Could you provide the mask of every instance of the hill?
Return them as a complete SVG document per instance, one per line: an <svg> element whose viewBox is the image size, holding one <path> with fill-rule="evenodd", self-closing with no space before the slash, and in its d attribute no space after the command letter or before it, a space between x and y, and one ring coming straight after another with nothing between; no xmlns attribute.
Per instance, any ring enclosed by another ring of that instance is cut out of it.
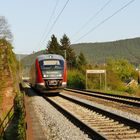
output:
<svg viewBox="0 0 140 140"><path fill-rule="evenodd" d="M16 59L19 60L20 60L27 56L27 54L16 54Z"/></svg>
<svg viewBox="0 0 140 140"><path fill-rule="evenodd" d="M140 37L138 38L129 39L114 41L110 42L92 43L88 43L72 44L71 46L74 50L77 56L78 56L80 52L83 52L88 62L88 63L92 64L93 63L105 63L107 59L111 57L116 58L124 58L128 60L132 63L136 65L139 65L140 63ZM35 60L35 58L39 55L44 53L44 49L43 51L38 52L28 55L21 60L22 64L24 67L24 73L28 74L27 73L31 65Z"/></svg>
<svg viewBox="0 0 140 140"><path fill-rule="evenodd" d="M45 51L40 51L29 55L25 55L27 56L21 59L21 61L23 66L26 67L24 66L29 67L34 63L34 62L37 56L43 54L44 52Z"/></svg>
<svg viewBox="0 0 140 140"><path fill-rule="evenodd" d="M23 76L26 76L24 77L28 76L29 72L29 70L32 64L34 63L37 56L43 54L44 52L44 50L28 55L22 59L21 58L21 63L23 67Z"/></svg>
<svg viewBox="0 0 140 140"><path fill-rule="evenodd" d="M118 58L124 58L128 60L132 63L136 65L139 65L140 61L140 38L134 38L132 39L128 39L116 41L109 42L95 43L86 43L76 44L72 45L72 47L75 51L77 55L81 52L83 52L87 59L89 63L103 63L105 62L107 58L111 57Z"/></svg>

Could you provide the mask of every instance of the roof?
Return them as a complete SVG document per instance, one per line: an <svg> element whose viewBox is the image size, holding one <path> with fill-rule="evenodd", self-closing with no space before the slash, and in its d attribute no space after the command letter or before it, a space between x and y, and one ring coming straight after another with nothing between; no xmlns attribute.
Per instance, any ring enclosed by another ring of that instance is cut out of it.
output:
<svg viewBox="0 0 140 140"><path fill-rule="evenodd" d="M37 56L38 61L40 61L46 59L57 59L64 60L64 59L61 55L53 54L43 54L45 55L41 55Z"/></svg>

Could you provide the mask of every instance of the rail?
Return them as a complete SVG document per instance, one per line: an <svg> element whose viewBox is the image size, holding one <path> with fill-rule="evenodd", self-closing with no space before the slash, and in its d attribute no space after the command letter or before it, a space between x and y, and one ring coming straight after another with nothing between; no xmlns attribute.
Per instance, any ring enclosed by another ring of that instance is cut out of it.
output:
<svg viewBox="0 0 140 140"><path fill-rule="evenodd" d="M75 98L72 96L61 94L60 93L59 97L54 98L48 97L44 98L48 101L53 105L62 113L67 116L69 120L72 120L72 122L89 135L89 138L96 139L98 140L101 139L105 140L110 139L140 139L140 125L139 121L136 121L123 116L113 112L106 109L101 108L92 104L89 102L81 100L82 99ZM79 121L76 120L80 119L79 120ZM75 105L72 104L74 103ZM64 113L67 112L69 113ZM85 114L86 112L86 116ZM82 129L81 127L82 125Z"/></svg>
<svg viewBox="0 0 140 140"><path fill-rule="evenodd" d="M67 88L64 90L74 92L80 94L87 95L92 97L96 97L99 98L113 101L123 103L128 105L137 106L135 107L140 107L140 98L136 97L125 96L121 95L110 94L99 92L90 91L84 90L70 89Z"/></svg>

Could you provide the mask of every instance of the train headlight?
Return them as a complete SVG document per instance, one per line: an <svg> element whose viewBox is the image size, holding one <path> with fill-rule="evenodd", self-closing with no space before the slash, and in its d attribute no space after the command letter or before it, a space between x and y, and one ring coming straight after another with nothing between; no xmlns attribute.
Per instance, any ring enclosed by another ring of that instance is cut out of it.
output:
<svg viewBox="0 0 140 140"><path fill-rule="evenodd" d="M43 77L46 78L44 77L49 77L49 75L44 74Z"/></svg>
<svg viewBox="0 0 140 140"><path fill-rule="evenodd" d="M57 77L62 77L62 74L58 74Z"/></svg>

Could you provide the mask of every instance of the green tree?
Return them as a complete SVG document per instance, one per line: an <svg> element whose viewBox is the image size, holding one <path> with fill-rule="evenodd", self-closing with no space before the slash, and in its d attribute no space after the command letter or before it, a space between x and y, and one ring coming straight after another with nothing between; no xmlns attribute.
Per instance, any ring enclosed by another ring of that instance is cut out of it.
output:
<svg viewBox="0 0 140 140"><path fill-rule="evenodd" d="M68 38L66 34L64 34L62 38L61 40L60 38L61 48L61 53L65 58L66 56L67 63L69 67L75 67L76 65L76 56L74 50L71 48L70 43L71 45L70 40L69 38Z"/></svg>
<svg viewBox="0 0 140 140"><path fill-rule="evenodd" d="M60 54L61 53L60 48L60 44L58 42L56 37L54 36L56 35L52 35L51 40L51 42L50 40L47 46L49 54L50 53L56 54Z"/></svg>
<svg viewBox="0 0 140 140"><path fill-rule="evenodd" d="M81 51L78 57L77 62L78 68L82 68L80 67L85 66L87 65L87 61L83 53Z"/></svg>
<svg viewBox="0 0 140 140"><path fill-rule="evenodd" d="M116 73L121 80L122 81L128 80L130 78L134 78L136 76L136 72L134 66L127 61L129 60L121 59L109 59L107 63L108 67L110 67L110 70L111 68L113 72Z"/></svg>
<svg viewBox="0 0 140 140"><path fill-rule="evenodd" d="M64 34L62 38L63 39L60 39L61 46L62 50L67 50L68 47L69 49L71 42L70 44L70 39L68 38L66 34Z"/></svg>

